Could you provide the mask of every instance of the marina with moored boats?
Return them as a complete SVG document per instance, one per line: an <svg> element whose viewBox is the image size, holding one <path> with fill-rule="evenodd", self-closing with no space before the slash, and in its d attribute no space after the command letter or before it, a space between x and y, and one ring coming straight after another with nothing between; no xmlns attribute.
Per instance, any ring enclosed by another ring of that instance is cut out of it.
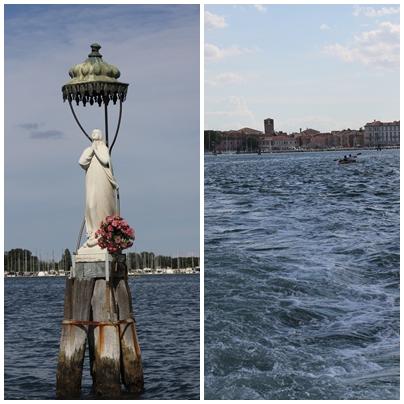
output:
<svg viewBox="0 0 404 404"><path fill-rule="evenodd" d="M42 259L41 254L36 253L34 256L30 250L17 248L5 252L4 257L4 277L69 277L71 272L73 262L69 249L65 249L60 260L55 260L54 252L51 259ZM199 274L200 270L199 256L180 256L174 257L170 256L156 255L151 252L130 252L126 254L126 262L128 270L128 276L151 275L170 275Z"/></svg>

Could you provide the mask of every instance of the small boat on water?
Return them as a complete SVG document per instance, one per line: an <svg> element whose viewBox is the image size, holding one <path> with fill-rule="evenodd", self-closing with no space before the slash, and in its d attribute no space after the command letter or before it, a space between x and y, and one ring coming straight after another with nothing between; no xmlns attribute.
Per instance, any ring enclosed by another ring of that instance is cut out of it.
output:
<svg viewBox="0 0 404 404"><path fill-rule="evenodd" d="M357 157L363 153L359 153L355 155L344 156L344 158L335 160L338 161L338 164L345 164L356 163L357 161Z"/></svg>
<svg viewBox="0 0 404 404"><path fill-rule="evenodd" d="M356 158L351 158L347 159L339 159L338 162L340 164L346 164L355 163L357 162Z"/></svg>

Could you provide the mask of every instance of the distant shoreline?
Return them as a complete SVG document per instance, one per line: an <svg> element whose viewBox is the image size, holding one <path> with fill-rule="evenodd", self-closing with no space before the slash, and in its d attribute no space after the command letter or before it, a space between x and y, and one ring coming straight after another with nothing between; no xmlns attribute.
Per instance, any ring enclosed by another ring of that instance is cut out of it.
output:
<svg viewBox="0 0 404 404"><path fill-rule="evenodd" d="M293 150L274 150L269 152L261 151L261 154L265 154L267 155L272 154L287 153L291 153L326 152L346 152L351 151L374 150L378 150L377 147L362 147L358 148L350 148L334 149L336 148L330 149L315 149ZM258 152L240 152L238 153L233 151L231 152L222 152L215 154L218 155L258 155ZM380 151L394 149L400 149L400 146L387 146L382 148ZM212 152L206 152L205 150L204 154L205 156L210 155L216 155Z"/></svg>

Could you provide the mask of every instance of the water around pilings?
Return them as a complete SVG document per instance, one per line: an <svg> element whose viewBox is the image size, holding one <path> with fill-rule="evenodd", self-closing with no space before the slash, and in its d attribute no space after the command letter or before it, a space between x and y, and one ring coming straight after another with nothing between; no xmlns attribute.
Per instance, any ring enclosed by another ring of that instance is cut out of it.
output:
<svg viewBox="0 0 404 404"><path fill-rule="evenodd" d="M206 156L205 164L205 399L399 399L399 150L364 151L356 164L340 166L334 161L341 153L314 153L237 156Z"/></svg>
<svg viewBox="0 0 404 404"><path fill-rule="evenodd" d="M145 383L145 391L138 399L199 399L200 380L199 301L199 275L151 275L129 278L129 285L132 292L138 336L142 353ZM56 369L60 338L65 282L63 278L54 277L50 278L5 278L5 399L55 399ZM92 399L90 374L87 355L84 367L82 393L82 399ZM123 399L134 399L124 394Z"/></svg>

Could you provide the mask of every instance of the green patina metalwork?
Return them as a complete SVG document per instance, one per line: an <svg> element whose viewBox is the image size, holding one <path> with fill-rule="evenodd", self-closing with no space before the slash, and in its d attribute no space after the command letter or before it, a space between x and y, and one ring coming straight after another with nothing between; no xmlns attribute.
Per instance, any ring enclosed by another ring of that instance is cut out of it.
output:
<svg viewBox="0 0 404 404"><path fill-rule="evenodd" d="M96 43L91 45L91 52L85 61L74 66L69 71L69 75L72 79L62 87L63 100L76 101L78 106L81 101L85 107L86 103L92 105L97 102L100 107L102 103L107 105L111 100L114 104L119 100L123 102L126 98L128 84L117 81L120 76L120 70L115 66L107 63L103 61L102 56L99 52L101 46Z"/></svg>

